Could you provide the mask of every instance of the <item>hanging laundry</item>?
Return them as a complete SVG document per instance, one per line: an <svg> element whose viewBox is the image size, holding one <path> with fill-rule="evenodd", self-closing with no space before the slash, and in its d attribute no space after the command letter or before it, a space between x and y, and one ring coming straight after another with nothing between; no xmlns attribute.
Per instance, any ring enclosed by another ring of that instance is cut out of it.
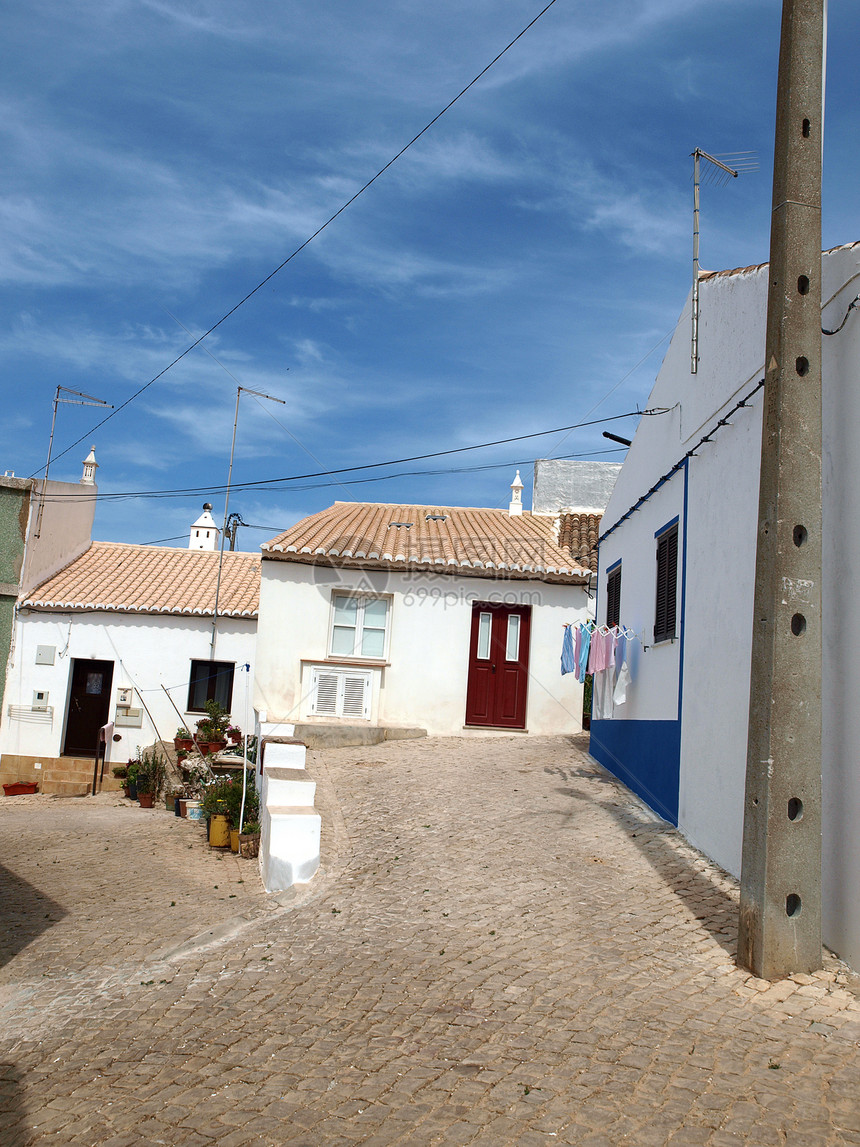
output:
<svg viewBox="0 0 860 1147"><path fill-rule="evenodd" d="M562 676L576 671L577 665L575 654L574 643L573 626L569 625L565 627L561 655L561 672Z"/></svg>
<svg viewBox="0 0 860 1147"><path fill-rule="evenodd" d="M614 704L619 706L626 703L627 695L627 691L631 683L631 676L628 664L625 656L616 680L612 696Z"/></svg>
<svg viewBox="0 0 860 1147"><path fill-rule="evenodd" d="M602 670L594 675L593 697L592 716L599 720L607 720L612 718L613 712L613 685L612 680L613 674L608 670Z"/></svg>
<svg viewBox="0 0 860 1147"><path fill-rule="evenodd" d="M578 674L576 679L581 683L584 682L587 670L592 632L587 624L580 623L580 628L581 638L578 662Z"/></svg>

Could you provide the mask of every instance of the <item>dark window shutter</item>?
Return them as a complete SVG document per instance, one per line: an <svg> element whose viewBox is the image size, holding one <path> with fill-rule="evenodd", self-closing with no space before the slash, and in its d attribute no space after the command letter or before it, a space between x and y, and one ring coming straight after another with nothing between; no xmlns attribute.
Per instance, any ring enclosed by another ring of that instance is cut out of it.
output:
<svg viewBox="0 0 860 1147"><path fill-rule="evenodd" d="M621 568L619 565L607 575L606 590L607 594L606 623L609 627L617 626L620 621Z"/></svg>
<svg viewBox="0 0 860 1147"><path fill-rule="evenodd" d="M657 578L654 635L655 642L676 637L677 568L678 548L678 536L677 525L660 535L657 541Z"/></svg>

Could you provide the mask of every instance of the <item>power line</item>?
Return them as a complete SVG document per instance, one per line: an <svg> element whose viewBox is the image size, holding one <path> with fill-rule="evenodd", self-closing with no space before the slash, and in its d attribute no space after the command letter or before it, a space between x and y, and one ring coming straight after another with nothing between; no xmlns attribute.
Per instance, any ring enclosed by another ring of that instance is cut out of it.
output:
<svg viewBox="0 0 860 1147"><path fill-rule="evenodd" d="M541 18L555 4L556 0L550 0L543 9L439 112L404 146L312 234L261 281L170 363L104 418L55 457L58 460L88 438L168 372L239 309L299 254L362 195L391 167L505 55Z"/></svg>
<svg viewBox="0 0 860 1147"><path fill-rule="evenodd" d="M255 480L243 483L234 483L232 489L260 490L282 484L397 465L483 449L619 420L624 418L657 415L665 412L660 408L652 410L637 410L617 415L538 432L496 440L490 442L385 461L282 477ZM222 492L226 486L206 486L195 488L171 489L156 491L124 491L97 495L97 501L110 501L138 497L181 497ZM52 494L50 501L60 501L66 498L81 500L81 493L70 494ZM354 479L354 481L366 481L370 479Z"/></svg>

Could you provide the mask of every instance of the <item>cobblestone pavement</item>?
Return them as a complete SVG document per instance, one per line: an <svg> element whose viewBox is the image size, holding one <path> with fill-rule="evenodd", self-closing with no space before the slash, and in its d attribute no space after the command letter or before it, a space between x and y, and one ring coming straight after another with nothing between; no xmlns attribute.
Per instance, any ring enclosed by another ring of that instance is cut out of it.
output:
<svg viewBox="0 0 860 1147"><path fill-rule="evenodd" d="M0 1143L5 1147L52 1144L305 1145L351 1144L612 1145L860 1144L860 1014L853 975L831 957L824 972L768 986L733 966L737 885L641 807L567 738L505 738L480 740L434 739L308 754L323 817L324 867L311 884L273 898L262 893L255 863L209 850L197 825L108 796L64 800L35 796L0 800L0 860L3 882L0 988Z"/></svg>

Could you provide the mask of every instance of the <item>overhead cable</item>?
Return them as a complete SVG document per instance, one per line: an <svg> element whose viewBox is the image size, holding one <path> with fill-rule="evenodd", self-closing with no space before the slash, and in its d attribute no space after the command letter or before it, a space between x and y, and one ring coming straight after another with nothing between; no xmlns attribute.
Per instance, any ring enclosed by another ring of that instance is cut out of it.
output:
<svg viewBox="0 0 860 1147"><path fill-rule="evenodd" d="M282 262L170 363L92 428L54 457L56 461L87 439L98 429L132 402L183 359L239 309L299 254L362 195L391 167L505 55L541 18L557 1L550 0L543 9L440 111L402 148L299 246L292 251Z"/></svg>

